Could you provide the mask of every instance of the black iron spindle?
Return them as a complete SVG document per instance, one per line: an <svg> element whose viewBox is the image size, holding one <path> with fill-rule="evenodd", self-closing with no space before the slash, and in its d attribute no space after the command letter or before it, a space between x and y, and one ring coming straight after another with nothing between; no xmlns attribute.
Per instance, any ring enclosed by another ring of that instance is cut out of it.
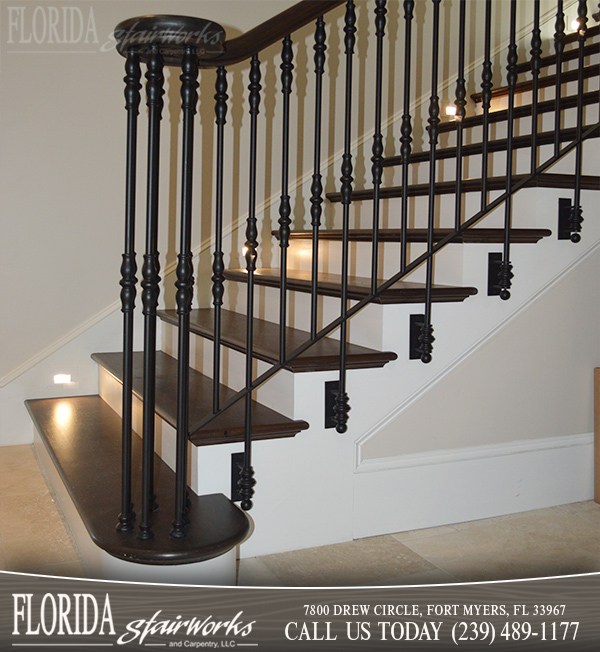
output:
<svg viewBox="0 0 600 652"><path fill-rule="evenodd" d="M310 209L311 215L312 237L311 306L311 338L315 338L317 333L318 287L318 258L319 230L321 222L323 194L322 176L320 172L321 160L322 114L322 83L326 54L326 39L325 24L322 16L316 21L314 52L315 76L315 99L314 168L311 187Z"/></svg>
<svg viewBox="0 0 600 652"><path fill-rule="evenodd" d="M509 300L510 294L511 280L513 276L510 260L510 234L512 213L512 185L513 163L514 112L515 90L518 75L517 70L518 57L516 39L516 13L517 5L516 0L511 0L510 17L510 32L507 62L507 78L509 94L508 103L506 169L506 190L507 196L505 204L504 241L503 255L498 274L499 288L499 295L502 300ZM535 165L535 157L531 163Z"/></svg>
<svg viewBox="0 0 600 652"><path fill-rule="evenodd" d="M532 119L531 173L535 172L537 167L538 116L539 92L539 79L541 62L542 44L540 26L540 0L534 0L534 24L532 33L531 48L530 52L531 56L532 88Z"/></svg>
<svg viewBox="0 0 600 652"><path fill-rule="evenodd" d="M254 493L253 487L256 483L251 462L252 408L252 393L253 329L254 285L254 273L256 265L258 241L257 222L255 214L256 198L257 121L260 103L261 79L260 64L256 53L252 58L250 71L249 100L251 120L250 129L249 207L246 234L246 266L248 275L247 284L246 375L244 461L238 483L242 500L241 505L243 509L247 511L251 509L253 504L251 499Z"/></svg>
<svg viewBox="0 0 600 652"><path fill-rule="evenodd" d="M155 392L156 364L156 312L159 294L160 268L158 249L158 211L159 177L160 125L162 116L164 88L163 59L158 44L151 44L147 65L146 82L147 105L149 110L146 225L146 247L142 272L142 297L144 320L144 366L143 389L143 429L142 512L138 535L140 539L152 539L153 535L150 519L152 510L156 508L154 492Z"/></svg>
<svg viewBox="0 0 600 652"><path fill-rule="evenodd" d="M424 364L431 362L434 338L431 317L433 272L433 256L435 208L435 191L436 169L435 159L438 139L440 118L439 99L438 95L439 21L440 0L432 0L433 6L432 51L431 90L429 109L428 127L430 151L429 162L429 193L427 247L428 254L426 266L426 296L424 320L419 337L421 360Z"/></svg>
<svg viewBox="0 0 600 652"><path fill-rule="evenodd" d="M463 166L463 121L466 115L466 92L465 69L465 36L466 14L466 0L460 0L459 18L458 57L458 74L456 86L456 98L455 102L456 110L457 132L456 140L457 144L456 149L456 185L455 208L455 226L456 230L460 229L462 218L462 188Z"/></svg>
<svg viewBox="0 0 600 652"><path fill-rule="evenodd" d="M491 21L492 5L491 0L486 0L485 15L484 42L484 57L481 88L482 88L482 104L483 114L482 137L482 157L481 172L482 178L481 201L481 211L485 208L487 201L488 166L489 118L492 94L492 79L493 75L492 71L491 52Z"/></svg>
<svg viewBox="0 0 600 652"><path fill-rule="evenodd" d="M584 83L584 53L587 25L587 0L579 0L578 7L578 75L577 100L577 145L575 151L575 180L574 197L570 215L569 224L571 233L570 238L573 243L578 243L581 239L581 231L583 219L581 203L581 187L583 135L583 105Z"/></svg>
<svg viewBox="0 0 600 652"><path fill-rule="evenodd" d="M185 536L186 514L187 470L189 422L189 369L190 347L190 314L193 296L193 269L191 245L193 171L194 118L198 100L198 68L197 55L194 48L186 46L182 60L181 91L183 122L181 209L180 250L176 272L176 300L178 319L178 378L177 401L176 468L175 515L171 532L172 538L181 538Z"/></svg>
<svg viewBox="0 0 600 652"><path fill-rule="evenodd" d="M290 96L293 77L293 57L292 42L289 35L283 40L281 71L283 102L282 139L282 191L279 210L280 278L280 313L279 317L280 325L279 360L282 365L285 361L286 349L287 295L287 250L289 246L290 228L291 221L290 216L291 212L290 197L288 193L289 161Z"/></svg>
<svg viewBox="0 0 600 652"><path fill-rule="evenodd" d="M555 98L555 108L554 112L555 122L555 127L554 156L558 155L560 148L561 109L562 81L562 59L565 42L565 24L563 8L563 0L557 0L557 12L555 26L555 33L554 37L556 61L555 69L556 73Z"/></svg>
<svg viewBox="0 0 600 652"><path fill-rule="evenodd" d="M382 180L383 164L383 136L381 132L382 112L383 59L383 39L385 35L386 17L386 0L376 0L375 17L376 37L377 41L376 62L375 105L375 129L372 148L372 152L373 202L373 230L372 253L371 288L372 292L376 291L377 287L379 243L380 197L380 188Z"/></svg>
<svg viewBox="0 0 600 652"><path fill-rule="evenodd" d="M224 254L222 250L223 194L224 156L224 128L226 121L228 95L227 94L227 80L226 69L220 65L217 69L215 91L215 108L217 131L216 171L215 228L215 246L212 270L214 317L213 376L213 412L218 412L220 403L220 380L221 374L220 359L221 337L221 307L223 303L224 285Z"/></svg>
<svg viewBox="0 0 600 652"><path fill-rule="evenodd" d="M348 291L349 249L349 217L352 193L353 169L351 150L352 85L353 57L354 53L356 26L356 14L353 0L348 0L346 7L344 32L345 36L344 40L346 61L344 133L344 153L342 158L341 175L341 188L343 211L342 246L341 285L341 314L342 322L340 328L340 370L338 390L334 406L337 433L345 433L347 429L348 414L350 409L348 396L346 390L346 355Z"/></svg>
<svg viewBox="0 0 600 652"><path fill-rule="evenodd" d="M133 509L131 487L132 443L132 393L133 371L133 338L134 312L137 280L136 275L137 269L135 249L136 179L137 139L137 120L139 113L141 80L141 72L139 56L135 48L128 50L125 66L126 75L124 79L126 85L125 92L127 119L126 190L125 213L125 244L121 268L121 300L123 316L123 378L122 401L122 492L121 512L118 519L117 531L128 532L132 530L135 516Z"/></svg>
<svg viewBox="0 0 600 652"><path fill-rule="evenodd" d="M401 255L400 270L405 270L407 263L407 240L408 218L408 180L412 138L412 130L410 110L410 89L412 26L414 7L414 0L404 0L405 38L404 67L403 110L401 125L401 136L402 178L401 185L402 189L401 208Z"/></svg>

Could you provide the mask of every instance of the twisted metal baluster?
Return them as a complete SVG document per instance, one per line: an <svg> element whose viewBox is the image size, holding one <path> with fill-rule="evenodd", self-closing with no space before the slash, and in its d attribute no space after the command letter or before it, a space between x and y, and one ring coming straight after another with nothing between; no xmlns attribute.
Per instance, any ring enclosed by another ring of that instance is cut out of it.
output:
<svg viewBox="0 0 600 652"><path fill-rule="evenodd" d="M503 255L498 274L499 286L500 290L499 295L502 300L510 299L511 280L513 276L511 264L509 260L510 254L510 235L512 211L512 185L513 163L514 111L515 89L518 75L517 70L518 57L516 39L516 0L511 0L510 17L510 40L507 59L507 79L509 92L508 107L507 134L506 188L507 196L505 203L504 246ZM534 65L532 60L532 70Z"/></svg>
<svg viewBox="0 0 600 652"><path fill-rule="evenodd" d="M346 392L346 350L347 328L348 279L349 257L349 216L352 192L353 173L351 146L352 73L356 26L356 14L353 0L349 0L346 5L345 24L344 30L345 36L346 75L345 80L345 113L344 150L341 169L341 188L343 211L342 246L341 287L341 314L342 322L340 328L340 371L338 391L334 406L337 433L345 433L347 429L348 414L350 409L348 396Z"/></svg>
<svg viewBox="0 0 600 652"><path fill-rule="evenodd" d="M288 193L289 159L290 96L293 77L293 57L292 42L289 34L283 41L281 71L283 102L282 141L282 191L279 210L280 279L280 313L279 318L280 324L279 361L282 365L285 361L286 351L287 294L287 250L289 246L290 228L291 221L290 216L291 212L290 197Z"/></svg>
<svg viewBox="0 0 600 652"><path fill-rule="evenodd" d="M317 333L318 283L318 262L319 228L321 223L323 196L323 187L320 169L322 126L322 81L326 56L326 36L324 20L322 16L316 21L315 42L313 48L315 52L314 59L316 77L315 82L315 122L314 145L314 162L310 203L312 234L311 309L311 339L315 338Z"/></svg>
<svg viewBox="0 0 600 652"><path fill-rule="evenodd" d="M410 108L410 83L411 61L411 45L412 25L414 6L414 0L404 0L405 35L404 72L403 105L403 112L401 124L401 134L402 178L401 185L402 189L401 208L401 253L400 270L404 271L407 264L407 240L408 218L408 175L411 151L412 135Z"/></svg>
<svg viewBox="0 0 600 652"><path fill-rule="evenodd" d="M386 0L376 0L375 17L376 35L377 41L376 64L375 109L375 130L372 148L372 171L374 196L373 197L373 231L372 254L371 287L372 292L376 291L377 287L379 236L380 202L380 188L382 180L383 162L383 137L381 131L381 126L383 70L383 39L385 34L386 18Z"/></svg>
<svg viewBox="0 0 600 652"><path fill-rule="evenodd" d="M532 136L531 159L531 172L534 173L537 167L538 130L539 79L541 62L542 44L540 26L540 0L534 0L534 25L532 33L531 48L530 52L531 56L531 69L533 81L532 92Z"/></svg>
<svg viewBox="0 0 600 652"><path fill-rule="evenodd" d="M252 395L251 390L252 380L253 337L254 277L256 264L258 241L257 222L255 214L256 198L257 121L260 103L261 79L260 64L256 53L252 58L251 62L249 92L249 100L251 120L250 145L249 198L249 211L247 220L246 239L246 266L248 275L247 288L246 374L244 461L238 484L242 498L241 507L247 511L254 505L251 500L256 482L251 462L252 408Z"/></svg>
<svg viewBox="0 0 600 652"><path fill-rule="evenodd" d="M492 94L492 80L491 43L491 0L486 0L485 21L484 50L484 59L481 84L482 92L483 123L482 152L482 161L481 170L482 178L481 201L481 210L485 209L487 202L488 151L489 133L489 116Z"/></svg>
<svg viewBox="0 0 600 652"><path fill-rule="evenodd" d="M583 220L581 202L582 147L583 123L584 66L584 53L587 24L587 0L579 0L578 9L578 20L579 24L578 35L578 78L577 101L577 144L575 154L575 182L574 197L569 220L569 225L571 233L570 239L574 243L580 242L581 238L580 234Z"/></svg>
<svg viewBox="0 0 600 652"><path fill-rule="evenodd" d="M122 493L121 512L118 519L117 530L123 532L130 532L133 528L134 516L131 489L132 443L133 337L134 314L137 278L136 274L137 270L135 249L136 176L137 140L137 119L139 114L141 79L140 58L134 47L128 51L125 67L126 75L124 79L126 85L125 92L127 119L126 190L125 213L125 244L121 268L121 300L123 316L123 378L122 401Z"/></svg>
<svg viewBox="0 0 600 652"><path fill-rule="evenodd" d="M556 58L556 70L555 101L555 129L554 156L558 155L560 148L561 103L562 83L562 59L565 42L565 23L563 9L563 0L557 0L557 12L555 26L555 33L554 38Z"/></svg>
<svg viewBox="0 0 600 652"><path fill-rule="evenodd" d="M163 57L157 44L152 44L147 66L146 79L147 104L149 112L148 151L146 242L146 247L142 272L142 298L144 319L144 368L143 391L143 450L142 473L142 513L138 536L142 541L153 538L150 520L151 511L156 508L154 489L155 396L156 360L156 312L159 293L160 271L159 256L157 248L158 238L159 153L160 149L160 123L162 116L164 88Z"/></svg>
<svg viewBox="0 0 600 652"><path fill-rule="evenodd" d="M429 195L428 218L427 248L428 254L426 272L426 299L424 320L419 337L421 356L421 361L426 364L431 362L434 338L431 317L433 270L433 245L435 210L436 150L438 140L440 117L438 90L439 44L439 18L440 0L432 0L433 4L432 61L431 84L431 93L429 109L428 128L430 149L429 164Z"/></svg>
<svg viewBox="0 0 600 652"><path fill-rule="evenodd" d="M181 209L180 250L176 272L176 299L178 319L178 380L177 403L176 478L175 515L170 535L174 538L183 538L186 534L185 528L187 523L186 510L188 444L189 422L189 369L190 347L190 314L193 297L193 268L191 246L193 169L194 118L198 101L198 66L196 50L190 46L186 46L182 60L181 91L183 122Z"/></svg>
<svg viewBox="0 0 600 652"><path fill-rule="evenodd" d="M459 49L458 66L458 76L456 86L456 98L455 102L456 108L457 134L456 161L456 185L455 208L455 229L459 231L462 221L462 188L463 166L463 121L466 115L465 109L466 105L465 57L465 35L466 13L466 0L460 0L459 27L459 38L458 45Z"/></svg>
<svg viewBox="0 0 600 652"><path fill-rule="evenodd" d="M221 372L220 359L221 337L221 307L223 303L224 285L224 255L222 249L223 195L224 151L224 127L226 123L227 105L227 80L226 71L223 66L218 66L217 71L215 89L215 108L217 131L216 173L215 224L215 248L213 259L212 272L214 317L213 378L213 412L218 412L220 404L220 380Z"/></svg>

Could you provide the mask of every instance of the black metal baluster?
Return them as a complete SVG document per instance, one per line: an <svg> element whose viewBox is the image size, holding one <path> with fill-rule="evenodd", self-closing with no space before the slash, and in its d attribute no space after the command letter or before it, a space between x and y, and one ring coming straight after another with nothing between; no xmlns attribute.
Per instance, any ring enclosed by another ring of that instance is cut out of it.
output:
<svg viewBox="0 0 600 652"><path fill-rule="evenodd" d="M282 141L282 191L279 210L280 280L280 313L279 317L280 325L279 360L282 365L285 361L286 349L287 295L287 250L289 246L290 228L291 221L290 216L291 212L290 197L288 193L289 159L289 149L290 97L293 78L293 57L292 42L289 35L283 40L281 71L283 102Z"/></svg>
<svg viewBox="0 0 600 652"><path fill-rule="evenodd" d="M372 149L372 171L374 196L373 197L373 231L372 254L371 289L373 293L377 288L379 241L380 194L383 166L383 137L381 131L381 126L383 70L383 39L385 34L386 18L386 0L376 0L375 17L376 36L377 40L376 65L375 108L375 130Z"/></svg>
<svg viewBox="0 0 600 652"><path fill-rule="evenodd" d="M429 160L429 194L427 248L428 254L426 272L426 299L424 320L419 338L422 363L429 363L432 359L432 352L434 339L431 318L433 272L433 244L435 209L435 191L436 169L435 161L440 119L439 114L439 98L437 94L438 87L439 47L439 12L441 0L432 0L433 6L432 55L431 90L428 124L427 130L429 134L430 153Z"/></svg>
<svg viewBox="0 0 600 652"><path fill-rule="evenodd" d="M317 333L318 283L318 259L319 229L321 221L323 197L323 188L320 167L322 127L322 80L324 71L326 44L326 36L324 20L321 15L316 23L314 51L315 77L315 122L314 145L314 169L311 187L311 199L312 253L311 292L311 338L315 338Z"/></svg>
<svg viewBox="0 0 600 652"><path fill-rule="evenodd" d="M213 275L211 279L213 283L214 327L213 369L213 412L218 412L220 404L220 379L221 375L220 360L221 334L221 307L223 303L224 285L224 255L222 249L223 195L224 151L224 128L226 121L228 95L227 94L227 79L225 67L221 66L217 68L216 84L215 105L217 132L216 176L215 219L215 248L212 267Z"/></svg>
<svg viewBox="0 0 600 652"><path fill-rule="evenodd" d="M252 408L252 394L253 330L254 282L254 273L256 265L258 241L257 222L255 214L256 196L257 123L260 103L261 79L260 65L257 54L252 56L250 75L249 94L250 116L251 114L249 189L249 212L247 220L246 239L246 266L248 275L247 286L246 378L245 419L244 463L240 474L239 487L242 498L241 507L247 511L251 509L253 504L251 499L254 493L253 487L256 483L251 462Z"/></svg>
<svg viewBox="0 0 600 652"><path fill-rule="evenodd" d="M508 103L507 136L506 185L507 197L505 203L504 244L503 255L498 274L499 286L499 295L502 300L510 299L511 280L513 276L510 260L510 235L512 212L512 193L513 155L514 119L514 112L515 90L518 75L517 70L518 57L516 39L516 0L511 0L510 17L510 32L507 62L507 79L509 92ZM532 161L533 166L535 163L535 156Z"/></svg>
<svg viewBox="0 0 600 652"><path fill-rule="evenodd" d="M486 0L485 19L484 46L484 59L481 84L482 92L483 123L482 128L482 160L481 169L482 179L481 202L481 211L485 208L487 201L488 166L489 116L492 94L492 80L491 43L491 15L492 9L491 0Z"/></svg>
<svg viewBox="0 0 600 652"><path fill-rule="evenodd" d="M581 202L582 147L583 123L584 66L584 53L587 24L587 0L579 0L578 7L578 77L577 100L577 144L575 152L575 182L574 197L569 222L571 234L570 238L573 243L577 243L582 239L580 234L583 220Z"/></svg>
<svg viewBox="0 0 600 652"><path fill-rule="evenodd" d="M407 243L408 215L408 177L412 138L412 130L410 110L410 88L412 25L414 6L414 0L404 0L405 37L404 70L403 113L401 124L401 134L402 178L401 185L402 189L401 208L401 257L400 268L402 272L407 266Z"/></svg>
<svg viewBox="0 0 600 652"><path fill-rule="evenodd" d="M531 159L531 172L534 173L537 167L538 116L539 90L539 80L542 48L542 44L540 26L540 0L534 0L534 25L532 33L531 48L530 52L531 56L531 68L533 84L532 89L532 136Z"/></svg>
<svg viewBox="0 0 600 652"><path fill-rule="evenodd" d="M455 229L459 231L462 221L462 188L463 166L463 121L466 115L465 109L466 105L465 57L465 35L466 13L466 0L460 0L459 21L459 30L458 45L459 49L458 68L458 75L456 87L456 98L455 102L456 108L457 133L456 160L456 185L455 208Z"/></svg>
<svg viewBox="0 0 600 652"><path fill-rule="evenodd" d="M122 493L121 512L118 519L117 531L128 532L132 530L135 517L133 510L131 487L132 445L132 392L133 370L133 338L134 312L137 280L136 275L137 270L135 248L136 181L137 135L137 118L139 114L141 79L140 62L138 52L133 48L128 51L125 67L126 75L124 79L126 84L125 93L127 116L126 192L125 213L125 244L121 268L121 300L123 316L123 378L122 401Z"/></svg>
<svg viewBox="0 0 600 652"><path fill-rule="evenodd" d="M143 391L143 430L142 511L139 538L144 540L153 538L150 519L151 511L156 508L154 490L155 395L156 361L156 312L159 294L160 270L159 256L157 248L158 238L159 153L160 149L160 123L162 115L164 90L163 57L157 44L152 44L147 66L146 79L147 104L149 111L147 188L146 248L142 272L142 297L144 320L144 368Z"/></svg>
<svg viewBox="0 0 600 652"><path fill-rule="evenodd" d="M350 409L348 396L346 390L346 353L348 285L349 253L349 217L352 193L353 171L351 148L352 85L352 74L356 27L356 14L353 0L349 0L346 5L345 24L344 30L345 36L346 75L345 82L344 152L341 169L341 188L343 211L342 246L341 285L341 316L342 320L340 328L340 372L338 390L334 406L337 433L345 433L347 429L348 414Z"/></svg>
<svg viewBox="0 0 600 652"><path fill-rule="evenodd" d="M190 346L190 314L193 296L193 268L191 246L193 171L194 120L198 99L198 65L196 50L188 45L185 50L182 61L181 90L183 121L181 210L180 249L176 271L176 299L178 319L178 380L177 403L176 478L175 514L171 536L175 538L185 537L189 417L189 368Z"/></svg>
<svg viewBox="0 0 600 652"><path fill-rule="evenodd" d="M555 25L555 33L554 37L556 60L556 64L555 68L556 72L555 99L555 131L554 156L558 155L560 148L561 109L562 79L562 58L564 49L565 31L565 23L563 9L563 0L557 0L557 13Z"/></svg>

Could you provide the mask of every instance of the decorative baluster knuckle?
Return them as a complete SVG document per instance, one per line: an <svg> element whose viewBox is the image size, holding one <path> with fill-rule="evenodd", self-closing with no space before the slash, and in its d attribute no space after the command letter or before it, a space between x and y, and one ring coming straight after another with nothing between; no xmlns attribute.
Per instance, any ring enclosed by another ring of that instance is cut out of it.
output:
<svg viewBox="0 0 600 652"><path fill-rule="evenodd" d="M260 103L260 91L263 89L260 83L261 79L260 63L256 54L252 59L249 78L250 79L250 83L248 87L249 93L249 97L250 115L258 115Z"/></svg>
<svg viewBox="0 0 600 652"><path fill-rule="evenodd" d="M401 135L400 141L401 145L401 154L403 162L408 163L412 149L411 142L412 144L412 133L411 114L404 114L402 117L401 127L400 131Z"/></svg>
<svg viewBox="0 0 600 652"><path fill-rule="evenodd" d="M466 114L466 107L467 103L466 98L466 81L464 76L460 76L457 80L455 93L456 119L457 121L461 121L465 118Z"/></svg>
<svg viewBox="0 0 600 652"><path fill-rule="evenodd" d="M122 288L120 295L122 307L122 313L133 312L135 306L136 288L137 280L136 276L137 270L136 258L135 252L122 254L121 277L120 284Z"/></svg>
<svg viewBox="0 0 600 652"><path fill-rule="evenodd" d="M216 92L214 96L215 104L216 124L222 126L226 124L227 108L227 101L229 98L227 92L228 86L227 82L226 69L221 65L217 70L217 74L215 88Z"/></svg>
<svg viewBox="0 0 600 652"><path fill-rule="evenodd" d="M579 0L577 14L578 12L578 37L580 41L584 41L586 37L588 17L587 16L587 0Z"/></svg>
<svg viewBox="0 0 600 652"><path fill-rule="evenodd" d="M372 163L372 173L374 185L380 185L382 180L383 166L383 156L384 150L383 141L383 137L381 133L376 133L374 136L372 150L373 155L371 159Z"/></svg>
<svg viewBox="0 0 600 652"><path fill-rule="evenodd" d="M224 260L224 255L222 251L218 251L214 253L213 265L212 268L213 274L211 278L213 285L212 291L213 295L213 305L218 306L223 305L224 285L224 273L225 269Z"/></svg>
<svg viewBox="0 0 600 652"><path fill-rule="evenodd" d="M512 42L509 46L508 50L507 61L507 80L508 86L514 89L517 82L518 75L517 71L518 55L518 49L516 43Z"/></svg>
<svg viewBox="0 0 600 652"><path fill-rule="evenodd" d="M187 47L182 61L182 73L180 77L181 87L182 109L190 115L196 115L198 96L197 90L199 85L197 80L198 74L198 67L197 56L194 48Z"/></svg>
<svg viewBox="0 0 600 652"><path fill-rule="evenodd" d="M349 397L347 393L343 392L339 392L337 393L333 408L335 416L336 427L336 431L341 434L344 434L348 429L347 425L349 418L350 405L349 404Z"/></svg>
<svg viewBox="0 0 600 652"><path fill-rule="evenodd" d="M177 289L176 295L177 313L179 315L189 314L191 308L193 297L193 288L194 282L193 271L192 254L189 252L178 254L178 264L176 270L176 280L175 285Z"/></svg>
<svg viewBox="0 0 600 652"><path fill-rule="evenodd" d="M513 265L508 261L504 260L500 263L498 275L500 292L499 295L502 300L508 300L511 296L509 290L511 286L511 282L514 275L512 271Z"/></svg>
<svg viewBox="0 0 600 652"><path fill-rule="evenodd" d="M554 38L555 52L560 55L563 53L565 44L565 24L564 15L562 7L562 1L559 4L559 9L557 13L555 25L555 33Z"/></svg>
<svg viewBox="0 0 600 652"><path fill-rule="evenodd" d="M577 243L581 241L581 237L580 233L582 229L583 217L582 211L582 207L578 205L572 207L569 219L569 224L571 233L570 238L572 243Z"/></svg>
<svg viewBox="0 0 600 652"><path fill-rule="evenodd" d="M315 52L314 57L315 73L318 75L323 75L326 56L325 53L327 48L326 43L326 38L325 23L322 16L317 19L316 25L315 36L314 35L315 43L313 47Z"/></svg>
<svg viewBox="0 0 600 652"><path fill-rule="evenodd" d="M142 289L142 302L144 315L152 315L156 310L158 304L160 275L160 266L158 253L144 254L143 260L141 285Z"/></svg>
<svg viewBox="0 0 600 652"><path fill-rule="evenodd" d="M311 196L310 200L311 206L310 213L311 211L311 225L314 227L319 227L321 223L322 207L323 201L322 192L323 194L322 175L317 173L318 174L313 174L311 188Z"/></svg>
<svg viewBox="0 0 600 652"><path fill-rule="evenodd" d="M344 31L345 35L344 39L345 51L346 55L354 53L356 27L356 17L355 6L353 0L348 0L347 7Z"/></svg>
<svg viewBox="0 0 600 652"><path fill-rule="evenodd" d="M293 78L293 71L294 67L293 62L293 54L292 41L289 35L283 40L282 57L282 62L280 66L281 72L282 93L285 95L290 95Z"/></svg>
<svg viewBox="0 0 600 652"><path fill-rule="evenodd" d="M413 19L414 8L415 4L415 0L405 0L403 5L404 11L404 19L408 21Z"/></svg>
<svg viewBox="0 0 600 652"><path fill-rule="evenodd" d="M439 97L433 94L430 98L428 124L427 131L429 134L429 144L438 144L439 127L440 121L439 114L440 116Z"/></svg>
<svg viewBox="0 0 600 652"><path fill-rule="evenodd" d="M141 96L140 91L142 87L140 82L141 78L141 70L139 56L135 50L131 49L128 54L126 61L125 68L126 73L124 80L126 85L125 90L126 110L133 113L135 115L139 115L139 107L141 100Z"/></svg>
<svg viewBox="0 0 600 652"><path fill-rule="evenodd" d="M352 184L354 180L352 174L353 170L352 159L352 155L347 152L343 155L341 168L342 176L340 177L341 185L341 194L342 198L341 203L349 205L351 202L352 188Z"/></svg>
<svg viewBox="0 0 600 652"><path fill-rule="evenodd" d="M254 477L254 470L252 466L246 466L244 465L240 472L240 478L238 482L239 491L242 498L241 506L244 511L248 511L252 509L253 503L251 499L254 494L254 486L256 485L256 481Z"/></svg>
<svg viewBox="0 0 600 652"><path fill-rule="evenodd" d="M154 43L151 47L151 52L147 64L146 79L147 107L154 109L160 118L164 104L163 96L164 92L163 58L158 45Z"/></svg>
<svg viewBox="0 0 600 652"><path fill-rule="evenodd" d="M530 52L531 56L531 65L532 75L539 75L541 65L542 43L541 32L537 23L532 32L531 48Z"/></svg>
<svg viewBox="0 0 600 652"><path fill-rule="evenodd" d="M436 339L433 335L434 330L432 324L423 324L418 340L420 345L421 357L421 361L426 364L430 363L432 359L433 343Z"/></svg>
<svg viewBox="0 0 600 652"><path fill-rule="evenodd" d="M383 38L385 35L386 20L387 8L386 9L387 0L376 0L376 4L375 13L376 17L375 20L376 36L379 38Z"/></svg>

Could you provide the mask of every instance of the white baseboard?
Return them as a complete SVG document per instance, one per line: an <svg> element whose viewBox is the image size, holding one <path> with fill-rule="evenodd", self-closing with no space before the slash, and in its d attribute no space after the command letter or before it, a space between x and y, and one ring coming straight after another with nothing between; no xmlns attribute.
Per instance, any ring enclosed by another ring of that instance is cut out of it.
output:
<svg viewBox="0 0 600 652"><path fill-rule="evenodd" d="M390 459L361 461L354 472L354 513L353 536L357 538L468 521L592 499L593 495L593 433L550 438L401 456Z"/></svg>

